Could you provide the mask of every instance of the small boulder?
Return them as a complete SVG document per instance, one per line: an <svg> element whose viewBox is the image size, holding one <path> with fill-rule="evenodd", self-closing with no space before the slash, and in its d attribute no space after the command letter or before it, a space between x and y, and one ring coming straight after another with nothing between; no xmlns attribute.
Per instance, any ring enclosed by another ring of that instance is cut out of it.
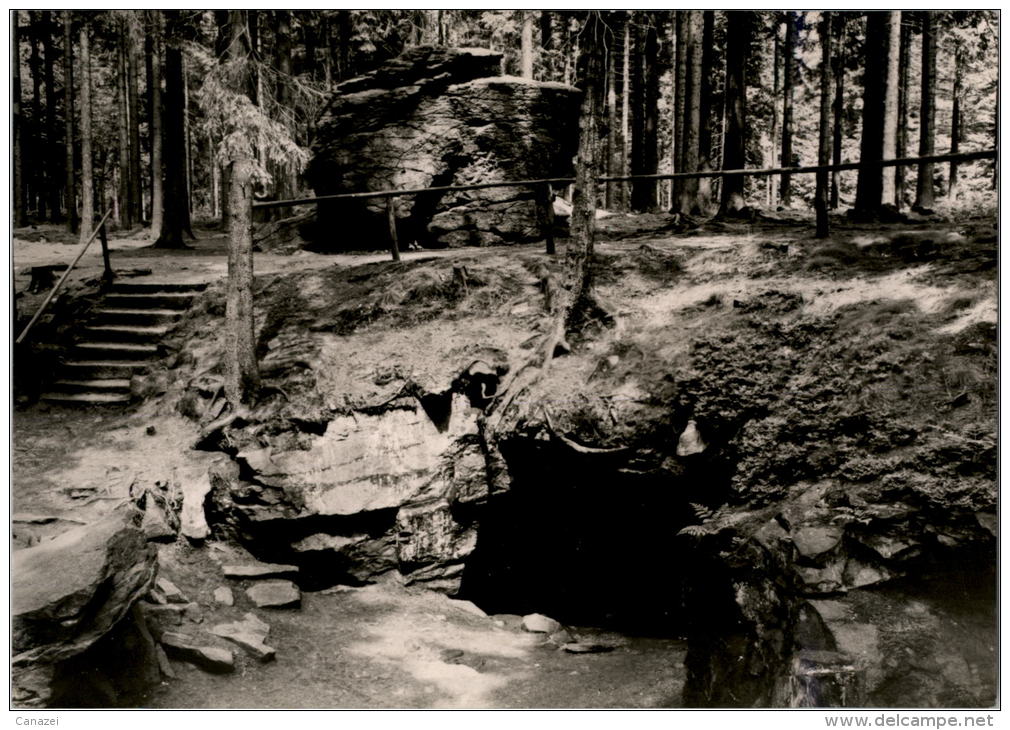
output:
<svg viewBox="0 0 1010 730"><path fill-rule="evenodd" d="M151 593L165 599L164 603L171 603L184 604L189 603L189 600L176 585L166 578L162 577L158 577L155 582L155 586ZM159 604L163 602L156 599Z"/></svg>
<svg viewBox="0 0 1010 730"><path fill-rule="evenodd" d="M561 624L555 620L541 614L535 613L524 616L522 620L522 626L523 630L531 633L538 633L551 634L561 629Z"/></svg>
<svg viewBox="0 0 1010 730"><path fill-rule="evenodd" d="M263 608L296 608L300 606L301 598L300 591L292 582L284 580L271 580L256 584L245 591L255 606Z"/></svg>
<svg viewBox="0 0 1010 730"><path fill-rule="evenodd" d="M561 629L551 633L548 638L551 643L560 646L574 642L574 638L568 630Z"/></svg>
<svg viewBox="0 0 1010 730"><path fill-rule="evenodd" d="M224 586L220 586L214 590L213 597L216 603L226 606L234 606L234 596L231 588Z"/></svg>
<svg viewBox="0 0 1010 730"><path fill-rule="evenodd" d="M185 634L174 632L165 632L161 637L160 641L168 656L191 663L209 672L216 673L229 673L234 671L234 656L230 650L211 646L201 646L191 637Z"/></svg>
<svg viewBox="0 0 1010 730"><path fill-rule="evenodd" d="M679 437L676 454L681 457L689 456L701 453L706 450L707 445L702 438L700 433L694 420L689 420L685 429Z"/></svg>
<svg viewBox="0 0 1010 730"><path fill-rule="evenodd" d="M795 546L800 555L807 558L812 558L833 550L839 543L842 537L843 531L840 527L829 525L822 526L811 526L801 527L792 534L792 539Z"/></svg>
<svg viewBox="0 0 1010 730"><path fill-rule="evenodd" d="M276 655L276 650L264 643L270 627L251 613L246 613L242 621L215 625L210 629L210 633L229 640L237 644L261 662L272 661Z"/></svg>

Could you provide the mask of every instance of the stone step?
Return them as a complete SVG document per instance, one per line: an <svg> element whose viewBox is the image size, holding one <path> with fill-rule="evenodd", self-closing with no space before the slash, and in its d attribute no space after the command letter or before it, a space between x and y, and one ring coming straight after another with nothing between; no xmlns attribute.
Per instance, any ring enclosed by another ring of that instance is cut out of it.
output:
<svg viewBox="0 0 1010 730"><path fill-rule="evenodd" d="M174 309L113 308L109 307L96 310L91 320L92 325L114 325L147 326L166 324L170 324L178 320L183 314L182 310Z"/></svg>
<svg viewBox="0 0 1010 730"><path fill-rule="evenodd" d="M63 379L55 381L52 386L54 392L67 393L85 393L89 392L96 393L130 392L130 380L117 378L102 378L100 379L86 379L82 380L70 379Z"/></svg>
<svg viewBox="0 0 1010 730"><path fill-rule="evenodd" d="M145 294L169 292L200 292L208 286L204 283L187 283L147 281L143 282L113 282L110 292L114 294Z"/></svg>
<svg viewBox="0 0 1010 730"><path fill-rule="evenodd" d="M83 341L75 344L72 350L75 359L86 360L124 360L138 362L155 358L158 354L158 346L154 344L143 344L123 342L95 341Z"/></svg>
<svg viewBox="0 0 1010 730"><path fill-rule="evenodd" d="M133 375L142 373L147 367L147 363L124 360L73 360L62 363L61 374L72 380L105 379L128 379Z"/></svg>
<svg viewBox="0 0 1010 730"><path fill-rule="evenodd" d="M130 393L94 393L90 392L79 393L47 392L40 397L43 401L68 405L127 405L131 399Z"/></svg>
<svg viewBox="0 0 1010 730"><path fill-rule="evenodd" d="M140 309L164 309L183 310L188 309L197 294L196 292L157 292L153 293L111 293L106 296L103 303L106 307L115 308Z"/></svg>
<svg viewBox="0 0 1010 730"><path fill-rule="evenodd" d="M92 340L98 340L110 342L156 343L171 329L163 325L147 326L125 325L97 325L83 328L83 335Z"/></svg>

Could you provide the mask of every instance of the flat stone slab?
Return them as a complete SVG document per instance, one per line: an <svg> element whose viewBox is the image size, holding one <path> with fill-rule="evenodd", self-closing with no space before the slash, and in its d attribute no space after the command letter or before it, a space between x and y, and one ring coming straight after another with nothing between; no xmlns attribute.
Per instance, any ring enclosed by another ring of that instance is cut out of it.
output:
<svg viewBox="0 0 1010 730"><path fill-rule="evenodd" d="M284 580L270 580L254 585L245 591L256 607L265 608L296 608L300 606L301 598L300 591L294 583Z"/></svg>
<svg viewBox="0 0 1010 730"><path fill-rule="evenodd" d="M555 620L541 614L534 613L524 616L522 620L522 627L526 632L551 634L561 629L561 624Z"/></svg>
<svg viewBox="0 0 1010 730"><path fill-rule="evenodd" d="M564 644L560 647L566 652L575 654L598 653L603 653L613 651L614 646L605 644L589 642L574 642Z"/></svg>
<svg viewBox="0 0 1010 730"><path fill-rule="evenodd" d="M213 634L234 642L260 661L265 662L275 659L276 650L264 643L270 628L267 624L251 613L246 613L242 621L215 625L209 631Z"/></svg>
<svg viewBox="0 0 1010 730"><path fill-rule="evenodd" d="M298 574L299 568L293 565L262 563L253 563L241 565L223 565L222 569L225 577L233 579L251 579L292 577Z"/></svg>
<svg viewBox="0 0 1010 730"><path fill-rule="evenodd" d="M216 647L201 646L191 637L185 634L174 632L165 632L162 636L160 641L168 656L191 663L209 672L216 673L229 673L234 671L234 656L230 650Z"/></svg>

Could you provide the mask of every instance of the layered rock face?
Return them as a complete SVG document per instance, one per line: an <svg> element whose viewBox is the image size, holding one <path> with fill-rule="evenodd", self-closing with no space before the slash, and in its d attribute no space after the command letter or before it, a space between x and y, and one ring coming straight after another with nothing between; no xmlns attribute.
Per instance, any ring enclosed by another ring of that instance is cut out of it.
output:
<svg viewBox="0 0 1010 730"><path fill-rule="evenodd" d="M486 50L417 47L368 74L342 83L319 121L314 156L305 175L318 195L570 176L576 140L578 90L566 85L499 76L500 55ZM431 193L395 198L394 208L401 239L434 246L491 245L529 241L542 237L542 209L532 188L493 188L451 193ZM383 198L319 205L315 242L321 251L387 247L389 223Z"/></svg>
<svg viewBox="0 0 1010 730"><path fill-rule="evenodd" d="M122 624L135 603L149 591L157 573L157 555L140 526L141 515L137 510L121 508L97 523L73 529L35 547L14 551L12 555L12 670L15 702L25 706L47 706L61 690L60 676L68 665Z"/></svg>

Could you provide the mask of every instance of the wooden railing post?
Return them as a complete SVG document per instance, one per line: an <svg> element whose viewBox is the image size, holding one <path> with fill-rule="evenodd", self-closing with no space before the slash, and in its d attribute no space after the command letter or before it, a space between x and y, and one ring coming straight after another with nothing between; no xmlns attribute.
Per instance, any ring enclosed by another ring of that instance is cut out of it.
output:
<svg viewBox="0 0 1010 730"><path fill-rule="evenodd" d="M99 237L102 251L104 271L103 269L102 284L103 288L109 287L114 279L114 273L111 266L107 235L106 224L103 222L99 229Z"/></svg>
<svg viewBox="0 0 1010 730"><path fill-rule="evenodd" d="M556 253L556 249L554 235L554 219L553 196L551 184L547 182L539 187L539 195L543 209L544 232L546 245L546 253L552 255Z"/></svg>
<svg viewBox="0 0 1010 730"><path fill-rule="evenodd" d="M386 197L386 206L391 246L392 261L400 261L400 256L395 213L394 199L391 195Z"/></svg>

